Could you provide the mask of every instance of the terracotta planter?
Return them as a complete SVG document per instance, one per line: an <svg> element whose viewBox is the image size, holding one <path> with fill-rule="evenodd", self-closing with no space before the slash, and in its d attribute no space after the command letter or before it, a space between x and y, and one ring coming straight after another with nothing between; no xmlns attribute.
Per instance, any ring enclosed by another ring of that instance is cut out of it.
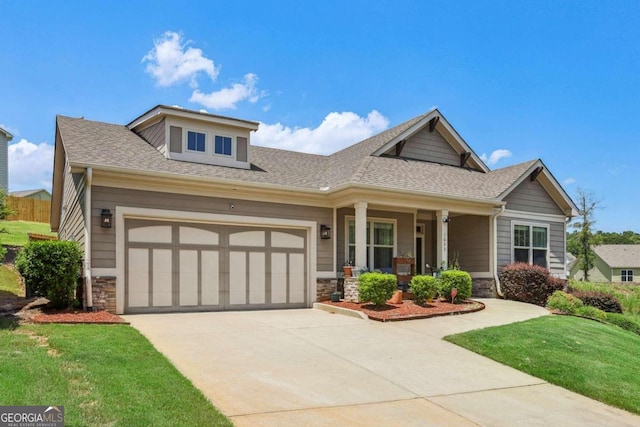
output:
<svg viewBox="0 0 640 427"><path fill-rule="evenodd" d="M387 301L387 303L394 304L398 304L402 303L403 296L401 290L399 290L395 292L391 299Z"/></svg>
<svg viewBox="0 0 640 427"><path fill-rule="evenodd" d="M344 276L345 277L351 277L352 275L352 266L343 266Z"/></svg>

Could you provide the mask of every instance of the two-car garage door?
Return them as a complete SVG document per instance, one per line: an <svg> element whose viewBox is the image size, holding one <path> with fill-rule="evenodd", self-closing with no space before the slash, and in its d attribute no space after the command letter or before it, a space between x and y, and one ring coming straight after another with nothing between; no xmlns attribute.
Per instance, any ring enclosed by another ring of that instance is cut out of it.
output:
<svg viewBox="0 0 640 427"><path fill-rule="evenodd" d="M142 312L306 307L308 300L308 279L307 263L308 255L306 230L212 224L188 223L127 219L125 223L125 311L129 313Z"/></svg>

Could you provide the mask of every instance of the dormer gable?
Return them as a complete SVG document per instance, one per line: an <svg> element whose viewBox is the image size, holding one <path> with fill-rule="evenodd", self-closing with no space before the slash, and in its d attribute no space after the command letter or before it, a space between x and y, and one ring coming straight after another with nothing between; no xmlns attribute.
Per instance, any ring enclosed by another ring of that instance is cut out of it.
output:
<svg viewBox="0 0 640 427"><path fill-rule="evenodd" d="M376 151L373 155L423 161L465 168L487 173L489 169L446 120L438 110L434 109L417 122Z"/></svg>
<svg viewBox="0 0 640 427"><path fill-rule="evenodd" d="M247 169L251 169L251 148L250 141L251 131L257 130L259 124L255 122L173 107L158 105L129 123L127 127L145 140L163 154L166 158L181 161Z"/></svg>

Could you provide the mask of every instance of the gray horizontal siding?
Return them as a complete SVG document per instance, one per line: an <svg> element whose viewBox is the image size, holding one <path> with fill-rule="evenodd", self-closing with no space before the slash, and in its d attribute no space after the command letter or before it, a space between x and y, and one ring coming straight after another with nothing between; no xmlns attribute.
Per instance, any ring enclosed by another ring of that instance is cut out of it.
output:
<svg viewBox="0 0 640 427"><path fill-rule="evenodd" d="M400 255L409 251L415 255L415 225L414 215L410 213L402 213L372 210L367 210L367 218L380 218L395 219L397 222L397 254ZM334 236L337 240L337 265L339 269L346 262L347 255L345 254L346 238L345 216L355 216L355 208L342 208L337 210L337 231Z"/></svg>
<svg viewBox="0 0 640 427"><path fill-rule="evenodd" d="M331 224L333 219L333 212L331 208L312 207L208 197L124 189L94 186L92 190L92 267L112 268L116 266L115 255L115 227L109 228L100 228L100 217L101 209L109 209L115 214L115 206L121 206L194 212L211 213L230 215L249 216L314 221L318 224ZM332 240L317 239L317 271L333 271L333 247ZM234 204L234 209L230 210L230 204Z"/></svg>
<svg viewBox="0 0 640 427"><path fill-rule="evenodd" d="M510 210L548 214L556 214L563 215L563 211L557 205L538 181L530 181L530 179L526 179L519 185L508 195L504 199L507 203L506 208Z"/></svg>
<svg viewBox="0 0 640 427"><path fill-rule="evenodd" d="M512 249L511 245L512 237L511 221L545 225L549 225L549 269L551 273L559 275L565 273L565 224L558 222L548 222L536 220L525 220L518 218L513 218L506 216L502 216L498 218L497 232L498 248L498 268L511 263L512 255Z"/></svg>
<svg viewBox="0 0 640 427"><path fill-rule="evenodd" d="M438 131L429 132L429 129L423 129L408 139L402 151L401 156L403 157L427 161L454 166L460 166L460 156L451 146Z"/></svg>
<svg viewBox="0 0 640 427"><path fill-rule="evenodd" d="M165 119L162 119L161 121L139 132L140 136L157 149L164 154L165 149L166 145L165 136Z"/></svg>
<svg viewBox="0 0 640 427"><path fill-rule="evenodd" d="M65 167L63 189L61 218L58 235L61 240L76 241L84 252L85 245L84 224L85 194L85 182L83 173L71 173L68 164Z"/></svg>
<svg viewBox="0 0 640 427"><path fill-rule="evenodd" d="M465 271L472 272L485 272L490 271L490 250L489 217L472 215L465 215L461 216L450 217L448 229L448 257L449 261L453 260L456 252L458 252L460 268Z"/></svg>

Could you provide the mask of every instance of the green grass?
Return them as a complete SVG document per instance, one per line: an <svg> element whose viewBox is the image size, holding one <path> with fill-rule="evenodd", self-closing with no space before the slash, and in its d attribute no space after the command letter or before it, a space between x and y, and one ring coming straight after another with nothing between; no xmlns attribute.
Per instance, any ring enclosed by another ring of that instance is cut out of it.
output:
<svg viewBox="0 0 640 427"><path fill-rule="evenodd" d="M216 410L204 396L184 377L136 330L125 325L37 325L16 327L7 320L0 322L0 388L0 401L4 405L65 405L65 425L82 426L104 425L123 426L173 426L182 425L232 426L231 422Z"/></svg>
<svg viewBox="0 0 640 427"><path fill-rule="evenodd" d="M16 296L24 296L24 290L21 286L18 273L4 265L0 265L0 296L7 293L12 294Z"/></svg>
<svg viewBox="0 0 640 427"><path fill-rule="evenodd" d="M562 387L614 406L640 414L640 377L638 373L638 356L640 352L640 336L616 327L585 319L567 316L545 316L523 322L483 329L445 337L446 340Z"/></svg>
<svg viewBox="0 0 640 427"><path fill-rule="evenodd" d="M50 225L46 223L42 223L23 221L0 221L0 230L4 229L5 232L0 233L0 244L7 246L23 246L27 244L28 240L27 233L32 233L56 236L56 233L50 232Z"/></svg>

